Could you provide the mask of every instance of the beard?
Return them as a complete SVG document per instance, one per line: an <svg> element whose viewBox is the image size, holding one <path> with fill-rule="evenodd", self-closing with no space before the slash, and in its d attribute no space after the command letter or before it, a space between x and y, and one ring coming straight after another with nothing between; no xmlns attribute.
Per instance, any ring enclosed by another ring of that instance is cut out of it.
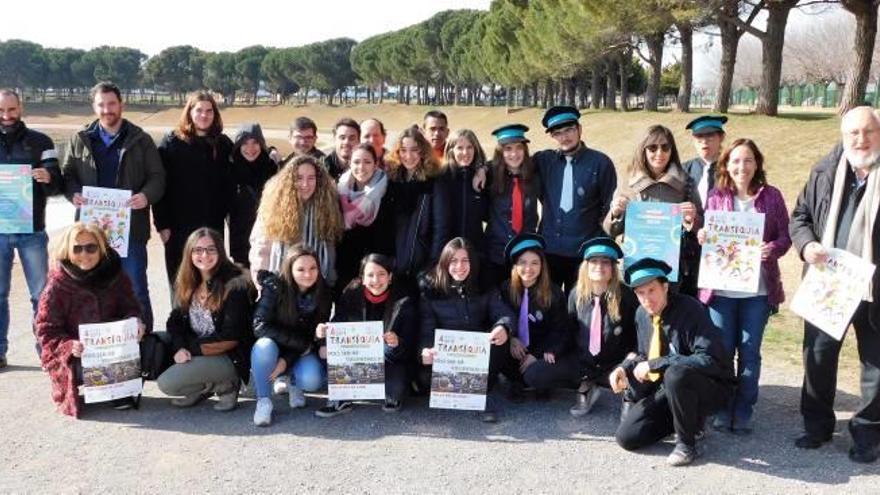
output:
<svg viewBox="0 0 880 495"><path fill-rule="evenodd" d="M880 156L880 150L871 151L867 156L863 155L857 155L853 150L845 148L844 152L847 160L850 165L855 168L860 169L868 168L875 164Z"/></svg>

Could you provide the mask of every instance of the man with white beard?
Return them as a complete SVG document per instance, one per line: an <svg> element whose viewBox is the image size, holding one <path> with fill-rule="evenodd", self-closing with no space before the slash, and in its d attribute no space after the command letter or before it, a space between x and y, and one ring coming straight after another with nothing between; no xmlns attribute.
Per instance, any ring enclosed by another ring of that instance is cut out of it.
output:
<svg viewBox="0 0 880 495"><path fill-rule="evenodd" d="M874 264L880 264L880 247L873 243L880 230L877 225L877 214L880 203L880 173L876 172L880 148L880 119L871 107L864 106L852 109L843 116L841 124L842 143L814 167L792 213L790 228L792 241L806 264L817 264L825 261L828 247L844 249ZM848 455L853 462L869 463L877 460L877 448L880 443L880 298L880 269L874 273L870 291L853 316L852 324L855 329L861 367L862 404L848 424L853 443ZM803 349L804 375L800 406L806 432L795 442L798 448L814 449L831 440L836 421L834 409L839 353L842 343L805 321Z"/></svg>

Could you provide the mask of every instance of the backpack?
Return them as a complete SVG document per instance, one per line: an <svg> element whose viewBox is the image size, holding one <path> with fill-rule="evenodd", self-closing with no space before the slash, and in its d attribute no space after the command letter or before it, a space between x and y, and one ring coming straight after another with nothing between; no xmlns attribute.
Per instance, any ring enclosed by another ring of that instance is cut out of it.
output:
<svg viewBox="0 0 880 495"><path fill-rule="evenodd" d="M144 380L154 381L166 370L173 364L173 360L170 350L170 336L165 332L158 332L145 335L140 343L141 367L141 375Z"/></svg>

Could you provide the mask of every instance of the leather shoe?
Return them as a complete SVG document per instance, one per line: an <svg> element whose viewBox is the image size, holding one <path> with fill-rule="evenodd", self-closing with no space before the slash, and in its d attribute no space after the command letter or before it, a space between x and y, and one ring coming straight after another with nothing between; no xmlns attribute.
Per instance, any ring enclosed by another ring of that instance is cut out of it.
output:
<svg viewBox="0 0 880 495"><path fill-rule="evenodd" d="M804 434L795 441L795 447L802 449L816 449L821 447L825 443L829 442L831 439L830 435L826 437L821 437L809 434Z"/></svg>

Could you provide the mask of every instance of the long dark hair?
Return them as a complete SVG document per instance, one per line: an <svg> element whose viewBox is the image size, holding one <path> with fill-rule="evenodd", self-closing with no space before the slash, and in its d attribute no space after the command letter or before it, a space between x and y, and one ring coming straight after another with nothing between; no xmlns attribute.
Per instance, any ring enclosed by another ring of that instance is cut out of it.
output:
<svg viewBox="0 0 880 495"><path fill-rule="evenodd" d="M175 294L174 299L177 306L185 310L189 309L194 293L203 281L201 273L194 265L192 261L192 252L197 242L202 238L207 237L211 238L217 250L217 263L212 270L208 286L209 295L203 306L212 312L218 311L225 301L228 294L225 277L216 277L220 273L240 273L241 269L236 266L228 256L225 250L223 238L217 231L203 226L191 233L187 239L183 249L182 259L177 272L174 286Z"/></svg>
<svg viewBox="0 0 880 495"><path fill-rule="evenodd" d="M507 180L508 173L506 164L503 155L503 145L499 144L495 148L492 161L490 166L492 171L492 180L489 187L490 191L493 196L501 196L509 194L509 187L512 187L512 180ZM524 158L520 168L520 174L525 195L529 196L534 194L536 185L535 180L536 172L534 164L530 155L528 144L523 141L524 153Z"/></svg>
<svg viewBox="0 0 880 495"><path fill-rule="evenodd" d="M383 314L383 324L386 332L390 324L396 301L400 298L395 290L393 272L394 274L394 259L382 254L373 253L365 255L361 260L359 270L359 277L352 280L345 289L346 292L351 292L357 294L356 300L360 303L358 307L360 308L362 317L366 319L366 299L364 295L365 287L363 283L364 273L367 265L371 263L375 264L383 268L391 277L387 291L389 295L388 299L385 304Z"/></svg>
<svg viewBox="0 0 880 495"><path fill-rule="evenodd" d="M316 252L304 244L299 243L289 248L279 270L279 276L283 282L280 286L276 306L276 311L279 321L291 325L296 323L299 315L298 306L298 299L301 294L299 287L292 276L292 266L299 258L307 256L313 258L318 267L318 277L315 283L307 292L314 291L317 312L325 305L330 306L330 293L320 269L320 263Z"/></svg>
<svg viewBox="0 0 880 495"><path fill-rule="evenodd" d="M476 286L476 281L478 277L479 266L477 256L472 243L463 237L456 237L447 242L440 254L439 259L434 269L430 279L431 284L435 290L443 293L447 293L451 290L452 284L452 278L449 272L449 266L456 251L464 249L467 252L470 264L470 269L468 277L464 282L464 287L468 292Z"/></svg>
<svg viewBox="0 0 880 495"><path fill-rule="evenodd" d="M518 308L522 302L523 293L526 289L517 273L516 263L520 256L529 252L536 254L540 258L541 264L541 271L533 287L535 296L534 300L538 308L547 311L552 303L552 297L551 280L549 266L543 251L535 249L527 249L517 255L516 259L513 260L510 273L509 297L514 306Z"/></svg>

